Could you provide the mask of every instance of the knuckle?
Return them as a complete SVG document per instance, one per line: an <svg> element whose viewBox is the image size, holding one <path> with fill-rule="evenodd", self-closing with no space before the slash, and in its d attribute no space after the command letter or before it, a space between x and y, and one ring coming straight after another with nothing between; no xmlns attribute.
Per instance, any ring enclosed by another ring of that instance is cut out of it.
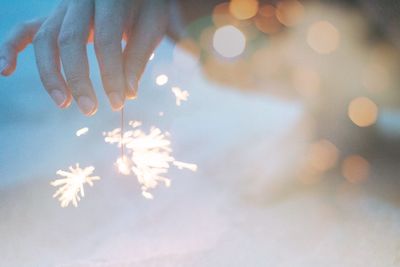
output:
<svg viewBox="0 0 400 267"><path fill-rule="evenodd" d="M69 85L70 83L71 87L75 88L75 89L80 87L80 85L85 84L89 79L89 77L85 75L83 75L76 73L75 73L68 75L67 80L67 81Z"/></svg>
<svg viewBox="0 0 400 267"><path fill-rule="evenodd" d="M95 33L94 40L94 44L96 48L105 48L112 47L116 45L119 45L120 41L117 37L113 35L103 31L98 31Z"/></svg>
<svg viewBox="0 0 400 267"><path fill-rule="evenodd" d="M62 30L59 36L58 37L58 44L61 46L67 46L76 43L80 43L84 42L85 36L84 38L84 34L78 31L74 30Z"/></svg>
<svg viewBox="0 0 400 267"><path fill-rule="evenodd" d="M33 42L35 44L42 42L46 42L55 40L57 37L57 33L53 30L49 28L44 27L39 30L34 37Z"/></svg>

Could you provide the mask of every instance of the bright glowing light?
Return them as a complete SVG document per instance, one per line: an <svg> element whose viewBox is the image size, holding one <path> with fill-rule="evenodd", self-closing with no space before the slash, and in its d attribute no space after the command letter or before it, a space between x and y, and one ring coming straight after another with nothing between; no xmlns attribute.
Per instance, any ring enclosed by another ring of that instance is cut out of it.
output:
<svg viewBox="0 0 400 267"><path fill-rule="evenodd" d="M321 140L315 143L310 146L308 159L311 167L318 171L323 172L328 170L335 166L338 158L339 152L335 145L327 140Z"/></svg>
<svg viewBox="0 0 400 267"><path fill-rule="evenodd" d="M164 112L161 111L157 114L161 117L164 116Z"/></svg>
<svg viewBox="0 0 400 267"><path fill-rule="evenodd" d="M152 53L149 58L149 61L153 60L155 55L155 53Z"/></svg>
<svg viewBox="0 0 400 267"><path fill-rule="evenodd" d="M145 198L152 199L153 197L149 190L157 187L159 183L164 183L166 187L170 186L170 179L163 175L167 174L171 164L176 166L180 169L185 168L195 171L198 167L194 164L190 164L176 161L172 155L171 143L169 139L169 134L155 127L151 128L149 133L146 134L145 132L138 128L142 124L139 122L132 122L128 124L133 128L124 133L122 139L119 128L105 134L105 141L108 143L120 145L124 143L127 160L122 160L116 161L123 167L122 171L125 173L129 173L126 168L130 168L129 172L131 172L137 177L138 181L141 186L142 194Z"/></svg>
<svg viewBox="0 0 400 267"><path fill-rule="evenodd" d="M246 39L244 35L240 30L235 27L231 25L229 25L218 28L214 34L213 39L213 47L218 53L224 57L231 58L238 56L243 53L246 46Z"/></svg>
<svg viewBox="0 0 400 267"><path fill-rule="evenodd" d="M87 127L83 127L85 128L82 128L76 131L76 136L80 137L81 136L85 134L89 131L89 128Z"/></svg>
<svg viewBox="0 0 400 267"><path fill-rule="evenodd" d="M160 74L162 75L158 75L156 78L156 84L160 86L161 86L165 85L168 81L168 76L164 74Z"/></svg>
<svg viewBox="0 0 400 267"><path fill-rule="evenodd" d="M115 165L118 169L119 173L124 174L122 175L127 175L131 174L131 169L130 169L132 164L131 160L127 157L125 156L121 156L123 157L119 157L116 162Z"/></svg>
<svg viewBox="0 0 400 267"><path fill-rule="evenodd" d="M370 166L367 160L362 157L358 155L353 155L348 157L343 161L342 168L342 173L343 175L349 182L354 183L359 183L367 179L368 178Z"/></svg>
<svg viewBox="0 0 400 267"><path fill-rule="evenodd" d="M179 106L180 106L182 101L187 101L189 96L189 93L186 91L181 90L179 87L172 87L171 90L174 94L176 98L176 105Z"/></svg>
<svg viewBox="0 0 400 267"><path fill-rule="evenodd" d="M256 0L231 0L229 4L229 10L232 15L236 18L240 20L250 19L251 18L257 14L258 8L258 1Z"/></svg>
<svg viewBox="0 0 400 267"><path fill-rule="evenodd" d="M360 127L366 127L371 125L375 123L377 119L378 115L378 107L373 101L366 97L358 97L351 101L351 102L348 108L348 115L350 119L351 119L353 123Z"/></svg>
<svg viewBox="0 0 400 267"><path fill-rule="evenodd" d="M72 202L73 206L77 207L80 197L84 197L84 184L88 184L93 187L93 181L101 179L97 176L91 176L95 168L91 166L81 169L77 163L75 167L69 167L70 172L64 171L61 170L57 171L57 175L61 176L66 178L57 179L50 184L55 187L60 186L53 196L54 198L58 197L59 202L60 200L61 207L66 207Z"/></svg>
<svg viewBox="0 0 400 267"><path fill-rule="evenodd" d="M310 47L315 51L320 54L329 54L333 52L338 48L340 41L340 35L338 30L330 22L326 21L318 21L311 25L308 31L307 37L307 41Z"/></svg>
<svg viewBox="0 0 400 267"><path fill-rule="evenodd" d="M303 17L304 12L304 8L303 6L299 1L295 0L283 0L277 3L276 16L281 23L286 26L290 27L295 25L298 24Z"/></svg>

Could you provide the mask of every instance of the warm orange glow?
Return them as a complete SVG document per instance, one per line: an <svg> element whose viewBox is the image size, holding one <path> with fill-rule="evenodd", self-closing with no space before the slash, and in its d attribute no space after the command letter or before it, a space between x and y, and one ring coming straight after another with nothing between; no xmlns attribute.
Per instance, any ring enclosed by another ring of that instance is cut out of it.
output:
<svg viewBox="0 0 400 267"><path fill-rule="evenodd" d="M293 74L293 84L295 88L301 95L306 96L315 96L319 93L320 89L320 77L319 75L314 69L305 67L300 67L296 69L295 70Z"/></svg>
<svg viewBox="0 0 400 267"><path fill-rule="evenodd" d="M256 15L258 11L258 1L256 0L231 0L230 4L229 5L229 10L232 15L236 18L240 20L250 19Z"/></svg>
<svg viewBox="0 0 400 267"><path fill-rule="evenodd" d="M281 28L282 26L278 20L277 20L275 12L276 12L274 7L270 5L263 5L259 10L259 11L256 17L254 18L254 22L257 28L261 31L268 34L278 32Z"/></svg>
<svg viewBox="0 0 400 267"><path fill-rule="evenodd" d="M378 107L373 101L366 97L359 97L353 100L352 100L348 108L348 115L350 119L351 119L353 123L360 127L366 127L371 125L375 123L377 119L378 115Z"/></svg>
<svg viewBox="0 0 400 267"><path fill-rule="evenodd" d="M343 161L342 168L342 173L345 178L350 182L356 184L354 183L359 183L367 179L369 174L370 166L370 165L367 160L362 157L358 155L353 155L348 157Z"/></svg>
<svg viewBox="0 0 400 267"><path fill-rule="evenodd" d="M303 17L304 13L304 8L302 4L298 1L296 0L285 0L281 1L277 4L277 8L276 15L279 21L284 25L289 27L294 26L300 22Z"/></svg>
<svg viewBox="0 0 400 267"><path fill-rule="evenodd" d="M327 140L321 140L315 143L310 146L308 158L310 166L314 169L318 171L323 172L328 170L334 167L336 163L338 158L339 152L335 145Z"/></svg>
<svg viewBox="0 0 400 267"><path fill-rule="evenodd" d="M220 27L218 26L223 26L229 24L233 24L235 23L235 19L231 14L229 10L229 4L228 2L224 2L224 3L219 4L214 7L212 15L212 19L215 26Z"/></svg>
<svg viewBox="0 0 400 267"><path fill-rule="evenodd" d="M246 39L244 35L240 30L235 27L231 25L228 25L218 28L214 34L213 39L213 47L218 53L224 57L231 58L238 56L243 53L246 45Z"/></svg>
<svg viewBox="0 0 400 267"><path fill-rule="evenodd" d="M333 52L338 48L340 41L340 36L339 32L330 22L326 21L318 21L311 25L308 31L307 37L307 41L310 47L315 51L320 54L329 54Z"/></svg>

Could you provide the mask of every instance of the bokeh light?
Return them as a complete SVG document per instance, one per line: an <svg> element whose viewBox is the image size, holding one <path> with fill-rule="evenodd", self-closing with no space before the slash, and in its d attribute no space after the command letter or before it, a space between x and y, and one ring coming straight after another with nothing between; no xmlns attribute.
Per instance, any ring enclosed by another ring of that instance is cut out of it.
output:
<svg viewBox="0 0 400 267"><path fill-rule="evenodd" d="M238 56L243 53L246 46L246 39L244 35L240 30L235 27L231 25L227 25L219 28L215 32L213 38L213 47L218 53L224 57L231 58Z"/></svg>
<svg viewBox="0 0 400 267"><path fill-rule="evenodd" d="M256 17L254 17L254 23L259 30L265 33L269 34L278 32L282 27L282 25L278 20L276 16L276 8L271 5L263 5L259 10L259 11Z"/></svg>
<svg viewBox="0 0 400 267"><path fill-rule="evenodd" d="M359 183L367 179L369 175L370 169L370 165L368 161L362 157L358 155L353 155L346 157L342 165L342 173L346 180L354 184Z"/></svg>
<svg viewBox="0 0 400 267"><path fill-rule="evenodd" d="M236 19L243 20L249 19L253 17L257 14L258 10L258 1L256 0L232 0L229 4L229 10L230 12Z"/></svg>
<svg viewBox="0 0 400 267"><path fill-rule="evenodd" d="M352 122L358 126L361 127L367 127L375 123L377 119L378 115L378 108L376 104L370 99L366 97L360 97L353 99L349 105L348 110L348 115Z"/></svg>
<svg viewBox="0 0 400 267"><path fill-rule="evenodd" d="M338 150L334 144L327 140L323 139L314 143L310 145L308 157L309 163L311 167L318 171L323 172L328 170L334 167L337 161L339 154Z"/></svg>
<svg viewBox="0 0 400 267"><path fill-rule="evenodd" d="M329 54L333 52L338 48L340 41L340 35L338 30L330 22L326 21L318 21L311 25L308 31L307 38L307 42L311 48L315 51L320 54Z"/></svg>
<svg viewBox="0 0 400 267"><path fill-rule="evenodd" d="M298 1L296 0L285 0L278 2L277 6L276 15L279 21L284 25L288 27L291 27L296 25L300 22L303 17L304 13L304 8L302 4Z"/></svg>

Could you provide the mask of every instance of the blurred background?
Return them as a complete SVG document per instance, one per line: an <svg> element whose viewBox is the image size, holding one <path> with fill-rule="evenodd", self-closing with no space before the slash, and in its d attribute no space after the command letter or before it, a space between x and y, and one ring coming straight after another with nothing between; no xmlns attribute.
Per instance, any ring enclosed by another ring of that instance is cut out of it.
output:
<svg viewBox="0 0 400 267"><path fill-rule="evenodd" d="M399 51L389 33L371 15L370 8L351 1L308 1L286 0L277 1L234 0L216 3L209 7L209 14L190 21L184 38L165 38L155 52L141 81L138 99L126 103L125 120L142 120L144 130L155 126L171 134L173 153L177 159L198 164L198 172L170 170L171 187L154 189L154 200L143 199L135 177L120 175L114 165L120 150L105 143L102 133L120 127L120 114L112 112L104 95L92 45L88 47L92 79L100 101L99 112L92 118L82 116L75 105L65 111L57 109L41 85L31 46L19 56L17 71L10 77L0 79L0 266L304 266L400 266L400 213L399 140L400 136ZM78 207L60 208L57 200L52 198L55 188L49 185L59 170L75 164L93 165L101 179L88 189ZM0 0L0 39L6 36L12 27L26 20L47 15L58 4L51 0L15 2ZM188 100L177 106L172 87L178 87L189 92ZM75 131L88 126L89 133L77 138Z"/></svg>

